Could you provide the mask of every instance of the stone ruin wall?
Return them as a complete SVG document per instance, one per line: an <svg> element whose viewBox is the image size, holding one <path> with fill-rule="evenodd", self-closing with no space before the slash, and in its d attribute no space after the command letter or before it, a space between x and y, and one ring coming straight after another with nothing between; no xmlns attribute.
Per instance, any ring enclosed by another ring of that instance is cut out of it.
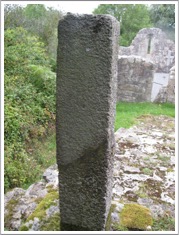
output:
<svg viewBox="0 0 179 235"><path fill-rule="evenodd" d="M160 29L158 28L145 28L140 30L134 39L129 47L120 47L119 54L120 55L135 55L143 57L147 59L150 59L155 64L156 68L155 72L160 73L169 73L171 67L173 67L175 63L175 43L167 38L166 34Z"/></svg>
<svg viewBox="0 0 179 235"><path fill-rule="evenodd" d="M118 82L117 97L117 101L134 102L150 102L151 100L151 95L152 85L154 70L154 64L150 61L138 56L132 56L119 56L118 61Z"/></svg>
<svg viewBox="0 0 179 235"><path fill-rule="evenodd" d="M161 88L155 100L153 101L156 103L162 103L166 102L175 104L175 66L174 66L170 69L168 85Z"/></svg>
<svg viewBox="0 0 179 235"><path fill-rule="evenodd" d="M158 100L166 100L170 102L174 103L174 95L170 92L162 92L167 89L165 82L160 79L160 85L162 88L159 92L154 101L152 98L154 94L153 93L157 88L155 83L156 77L169 77L170 69L174 66L175 62L175 43L167 38L166 34L160 29L156 28L145 28L141 29L134 39L129 47L120 47L119 52L119 57L118 62L119 66L118 75L118 101L137 102L143 102L147 101L152 102ZM174 80L168 79L169 87L174 86ZM159 98L161 92L166 97Z"/></svg>

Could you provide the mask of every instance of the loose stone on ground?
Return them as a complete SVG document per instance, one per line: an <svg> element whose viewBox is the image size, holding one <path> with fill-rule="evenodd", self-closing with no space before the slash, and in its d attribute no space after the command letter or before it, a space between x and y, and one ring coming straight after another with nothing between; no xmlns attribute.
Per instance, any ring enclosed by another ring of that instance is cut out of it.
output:
<svg viewBox="0 0 179 235"><path fill-rule="evenodd" d="M151 210L152 216L154 219L168 215L174 218L175 216L175 136L175 119L163 116L145 116L140 119L140 123L136 126L134 126L129 129L122 128L117 131L115 137L117 145L115 158L114 175L113 200L113 204L117 205L119 201L123 205L134 202L147 207ZM119 212L117 206L112 215L112 222L116 221L116 216Z"/></svg>

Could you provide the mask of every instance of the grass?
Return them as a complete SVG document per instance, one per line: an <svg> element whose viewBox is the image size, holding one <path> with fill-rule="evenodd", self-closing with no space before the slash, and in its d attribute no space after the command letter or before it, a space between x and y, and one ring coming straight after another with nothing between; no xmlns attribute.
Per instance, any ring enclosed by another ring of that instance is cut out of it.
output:
<svg viewBox="0 0 179 235"><path fill-rule="evenodd" d="M55 164L56 158L56 138L54 133L49 136L42 142L36 142L36 146L35 149L36 149L35 153L36 159L39 164L43 166L44 170L45 169L50 166L54 164Z"/></svg>
<svg viewBox="0 0 179 235"><path fill-rule="evenodd" d="M153 226L152 227L152 231L175 231L175 222L174 218L167 216L165 216L165 217L154 220Z"/></svg>
<svg viewBox="0 0 179 235"><path fill-rule="evenodd" d="M175 222L174 218L166 216L162 217L164 218L160 218L153 220L153 224L151 228L151 231L175 231ZM118 223L114 223L113 226L114 227L114 231L130 231L132 230L124 226L122 226Z"/></svg>
<svg viewBox="0 0 179 235"><path fill-rule="evenodd" d="M35 159L36 163L36 167L38 170L38 174L35 174L33 180L33 182L31 182L28 184L24 184L23 188L26 189L32 184L35 182L39 181L41 179L44 172L47 168L56 163L56 139L54 131L53 133L49 134L50 135L46 137L42 140L39 140L35 139L31 145L32 146L28 146L27 151L30 159Z"/></svg>
<svg viewBox="0 0 179 235"><path fill-rule="evenodd" d="M154 115L164 115L172 117L175 117L175 105L173 104L166 103L160 104L144 102L146 103L136 103L118 102L116 108L116 114L115 127L115 131L122 127L124 128L128 128L137 123L137 118L141 116L142 115L149 115L147 114Z"/></svg>

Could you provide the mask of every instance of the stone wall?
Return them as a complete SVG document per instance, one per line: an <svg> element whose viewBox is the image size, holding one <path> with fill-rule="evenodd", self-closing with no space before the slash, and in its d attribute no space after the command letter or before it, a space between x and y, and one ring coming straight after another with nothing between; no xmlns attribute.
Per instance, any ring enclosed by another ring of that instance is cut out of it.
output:
<svg viewBox="0 0 179 235"><path fill-rule="evenodd" d="M160 29L158 28L145 28L140 30L134 39L129 47L120 47L119 54L120 55L135 55L150 59L156 66L156 72L159 73L169 73L170 67L174 66L175 60L175 43L167 38L166 34Z"/></svg>
<svg viewBox="0 0 179 235"><path fill-rule="evenodd" d="M136 102L143 102L147 101L150 102L151 100L151 95L152 85L154 70L154 64L150 61L138 56L119 56L118 61L118 84L117 97L117 101Z"/></svg>
<svg viewBox="0 0 179 235"><path fill-rule="evenodd" d="M159 92L157 96L154 101L154 102L158 103L162 103L166 102L175 104L175 66L173 66L170 70L169 78L168 83L167 85L162 87Z"/></svg>

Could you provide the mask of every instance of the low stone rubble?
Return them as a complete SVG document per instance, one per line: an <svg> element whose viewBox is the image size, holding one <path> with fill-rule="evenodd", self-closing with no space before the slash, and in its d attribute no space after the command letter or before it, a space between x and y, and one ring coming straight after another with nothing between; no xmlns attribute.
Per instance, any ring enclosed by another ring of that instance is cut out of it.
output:
<svg viewBox="0 0 179 235"><path fill-rule="evenodd" d="M115 222L119 212L123 209L124 204L131 203L136 203L148 207L151 211L153 219L167 215L175 218L175 137L174 118L170 118L162 116L159 117L155 116L144 116L138 125L128 129L121 128L115 133L117 149L116 149L114 173L113 204L117 205L120 201L120 207L116 206L116 207L112 215L113 222Z"/></svg>
<svg viewBox="0 0 179 235"><path fill-rule="evenodd" d="M116 143L116 148L114 172L113 198L112 203L115 207L111 214L112 220L112 231L113 229L113 223L119 223L120 219L120 213L126 203L135 203L149 208L154 219L167 215L175 218L175 125L174 118L171 118L163 116L144 116L139 119L139 124L128 129L121 128L115 133ZM27 219L36 209L40 201L44 198L53 190L58 190L58 176L57 165L55 165L50 167L44 172L42 180L32 185L26 190L20 188L16 188L6 194L4 199L5 205L5 224L6 230L16 231L22 229L22 225L25 225L25 228L31 231L40 231L43 223L57 213L59 213L59 203L57 199L45 211L45 219L42 221L36 217L32 220L27 221Z"/></svg>
<svg viewBox="0 0 179 235"><path fill-rule="evenodd" d="M33 184L26 190L19 188L15 188L11 191L6 193L4 198L5 206L4 217L5 215L5 227L9 230L16 231L21 230L21 226L25 226L27 230L32 231L39 231L44 222L55 214L59 212L59 200L54 200L52 204L45 212L45 217L42 222L36 216L33 220L27 221L29 216L34 212L39 204L39 202L43 200L52 190L58 192L58 178L57 163L47 169L44 173L42 181ZM23 222L28 221L25 223Z"/></svg>

